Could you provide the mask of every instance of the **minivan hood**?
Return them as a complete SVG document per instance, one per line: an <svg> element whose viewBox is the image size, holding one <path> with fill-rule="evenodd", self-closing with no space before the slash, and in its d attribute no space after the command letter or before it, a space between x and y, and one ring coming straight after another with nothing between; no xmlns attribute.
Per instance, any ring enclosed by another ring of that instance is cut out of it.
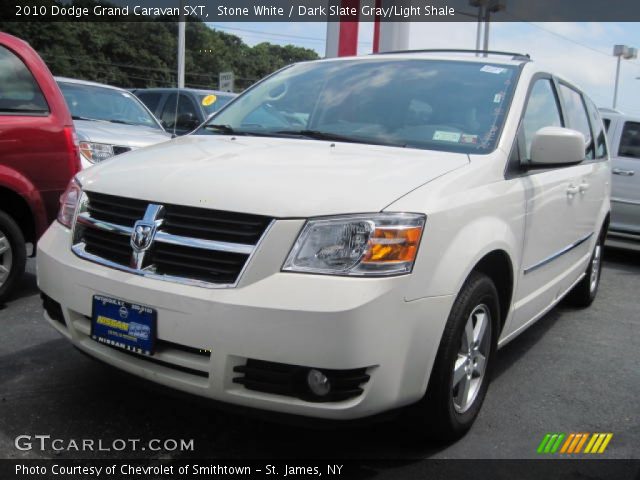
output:
<svg viewBox="0 0 640 480"><path fill-rule="evenodd" d="M74 120L74 125L80 139L86 141L122 146L127 146L133 148L140 148L169 140L172 136L168 133L162 130L144 126L128 125L98 121Z"/></svg>
<svg viewBox="0 0 640 480"><path fill-rule="evenodd" d="M119 156L80 173L78 178L85 190L157 202L266 215L282 218L380 211L401 196L439 176L468 164L469 160L465 154L392 147L286 138L210 136L189 135L169 142Z"/></svg>

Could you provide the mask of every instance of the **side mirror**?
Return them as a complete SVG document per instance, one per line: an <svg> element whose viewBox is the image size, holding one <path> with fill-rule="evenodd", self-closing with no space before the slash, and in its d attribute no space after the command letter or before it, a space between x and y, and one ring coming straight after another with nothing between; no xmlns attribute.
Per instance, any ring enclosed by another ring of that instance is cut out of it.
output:
<svg viewBox="0 0 640 480"><path fill-rule="evenodd" d="M582 133L571 129L560 127L544 127L536 132L532 140L531 149L531 159L528 165L541 166L549 165L574 164L582 162L585 158L585 138Z"/></svg>

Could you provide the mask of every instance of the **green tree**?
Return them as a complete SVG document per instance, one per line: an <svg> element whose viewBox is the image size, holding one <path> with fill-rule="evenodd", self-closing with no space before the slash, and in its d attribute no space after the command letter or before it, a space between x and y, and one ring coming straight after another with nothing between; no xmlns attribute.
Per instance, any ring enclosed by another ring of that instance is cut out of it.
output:
<svg viewBox="0 0 640 480"><path fill-rule="evenodd" d="M91 80L128 88L139 88L159 86L169 87L176 86L177 53L177 19L168 17L147 21L127 21L135 18L122 17L118 22L0 22L0 30L25 39L41 55L54 75ZM236 77L236 88L241 90L274 71L291 63L319 58L315 51L291 45L279 46L264 42L249 48L238 36L214 30L198 19L189 17L186 27L185 83L187 87L206 88L217 88L219 71L233 71ZM74 0L74 4L92 6L96 0ZM41 0L46 4L57 0Z"/></svg>

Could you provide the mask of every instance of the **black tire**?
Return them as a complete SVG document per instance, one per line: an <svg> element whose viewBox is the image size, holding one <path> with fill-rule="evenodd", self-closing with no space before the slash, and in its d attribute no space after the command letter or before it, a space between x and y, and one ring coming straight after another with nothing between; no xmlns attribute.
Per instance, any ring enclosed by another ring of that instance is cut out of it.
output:
<svg viewBox="0 0 640 480"><path fill-rule="evenodd" d="M420 402L411 407L409 414L412 429L419 429L419 434L437 442L451 441L461 437L470 429L481 408L490 382L492 366L494 362L500 319L499 299L496 287L491 279L482 273L474 272L468 278L455 301L444 330L435 362L430 378L426 394ZM460 361L459 353L465 341L463 337L465 328L473 313L481 306L485 306L491 317L487 322L490 329L485 346L486 359L484 373L478 384L477 392L464 410L460 412L460 406L455 404L456 390L458 386L454 385L454 365Z"/></svg>
<svg viewBox="0 0 640 480"><path fill-rule="evenodd" d="M11 265L7 276L2 280L3 275L0 275L0 304L4 303L20 280L25 270L26 260L26 249L25 240L21 230L12 217L0 210L0 242L5 237L10 247L10 251L6 251L0 255L0 269L4 262L5 255L11 255Z"/></svg>
<svg viewBox="0 0 640 480"><path fill-rule="evenodd" d="M602 258L604 251L604 235L601 234L598 239L593 251L583 279L575 286L567 296L567 303L578 308L587 308L592 304L596 297L600 283L600 279L602 270Z"/></svg>

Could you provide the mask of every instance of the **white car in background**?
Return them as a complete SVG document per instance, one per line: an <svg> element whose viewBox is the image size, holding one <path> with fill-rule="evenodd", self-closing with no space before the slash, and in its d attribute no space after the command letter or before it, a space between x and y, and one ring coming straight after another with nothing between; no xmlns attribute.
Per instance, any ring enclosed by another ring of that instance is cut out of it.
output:
<svg viewBox="0 0 640 480"><path fill-rule="evenodd" d="M612 209L608 245L629 248L640 248L640 117L628 115L609 109L600 109L608 134L612 160Z"/></svg>
<svg viewBox="0 0 640 480"><path fill-rule="evenodd" d="M193 394L248 407L326 419L348 420L410 405L415 428L441 439L458 437L471 427L486 394L497 350L524 331L568 294L575 305L586 307L594 300L599 286L602 246L609 223L611 170L603 125L594 103L576 87L518 54L477 57L474 52L463 53L405 52L307 62L287 67L250 88L193 134L141 150L82 172L69 184L58 219L38 243L38 275L48 322L84 353L133 374Z"/></svg>
<svg viewBox="0 0 640 480"><path fill-rule="evenodd" d="M71 113L79 140L82 164L84 168L129 151L169 140L173 136L164 130L160 123L140 100L132 93L124 89L89 81L59 77L55 77Z"/></svg>

